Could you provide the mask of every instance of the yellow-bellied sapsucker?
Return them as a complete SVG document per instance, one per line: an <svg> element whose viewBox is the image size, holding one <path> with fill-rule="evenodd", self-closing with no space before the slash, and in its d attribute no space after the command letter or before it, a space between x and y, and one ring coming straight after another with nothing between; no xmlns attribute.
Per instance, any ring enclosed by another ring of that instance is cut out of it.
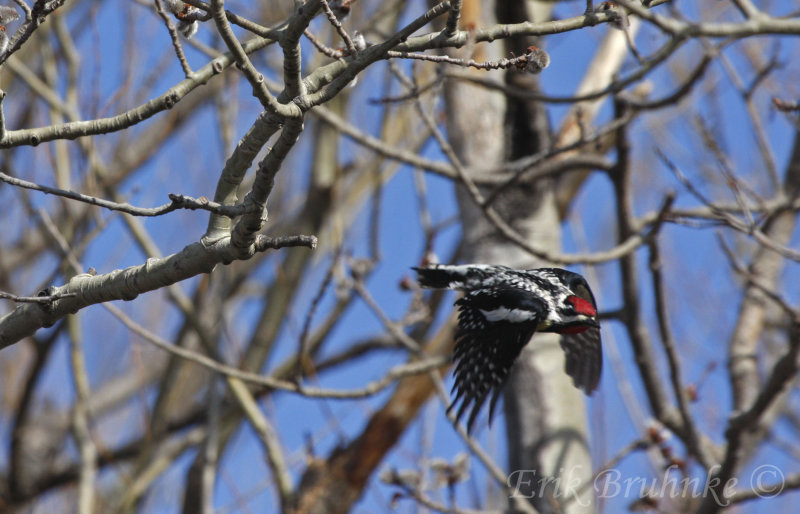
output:
<svg viewBox="0 0 800 514"><path fill-rule="evenodd" d="M458 329L456 334L454 399L450 409L460 403L456 417L457 421L472 406L467 426L470 431L481 407L491 392L489 418L491 422L497 400L513 363L535 332L554 332L562 334L561 345L566 354L566 371L576 386L589 394L597 388L602 368L601 340L595 299L586 281L580 274L557 268L518 270L502 266L474 264L470 265L437 265L416 269L421 287L463 290L464 295L454 303L459 307Z"/></svg>

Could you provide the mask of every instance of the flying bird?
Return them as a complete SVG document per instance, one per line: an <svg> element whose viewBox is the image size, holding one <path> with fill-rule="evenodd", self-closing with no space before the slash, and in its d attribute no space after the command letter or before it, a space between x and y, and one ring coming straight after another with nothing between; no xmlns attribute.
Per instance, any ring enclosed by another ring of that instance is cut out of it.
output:
<svg viewBox="0 0 800 514"><path fill-rule="evenodd" d="M421 287L462 290L465 294L454 303L459 309L454 357L455 371L454 398L448 412L459 404L456 421L471 407L467 427L470 432L479 411L491 392L489 417L491 423L496 402L514 362L535 332L553 332L562 334L561 345L566 354L565 370L577 387L589 395L597 388L602 370L601 340L595 299L585 279L580 274L557 268L544 268L525 270L481 264L463 265L437 265L415 269Z"/></svg>

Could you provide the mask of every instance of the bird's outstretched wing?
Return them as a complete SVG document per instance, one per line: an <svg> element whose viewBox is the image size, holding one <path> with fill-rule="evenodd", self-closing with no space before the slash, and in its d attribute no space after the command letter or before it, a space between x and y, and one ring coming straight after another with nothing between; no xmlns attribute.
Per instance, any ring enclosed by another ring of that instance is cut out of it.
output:
<svg viewBox="0 0 800 514"><path fill-rule="evenodd" d="M460 419L466 410L471 409L466 428L470 432L479 411L491 392L489 422L493 417L495 405L514 361L531 338L544 314L544 302L527 291L512 287L493 288L469 291L455 303L460 309L454 357L456 363L454 391L456 395L448 411L459 405L455 420Z"/></svg>
<svg viewBox="0 0 800 514"><path fill-rule="evenodd" d="M602 369L602 354L600 328L591 328L583 332L575 334L566 334L561 337L560 344L566 355L565 371L572 379L575 386L583 390L587 395L592 393L598 386Z"/></svg>
<svg viewBox="0 0 800 514"><path fill-rule="evenodd" d="M602 369L602 349L600 329L596 327L592 327L580 333L563 334L560 343L566 355L565 371L573 380L574 385L583 390L588 396L596 389L600 380ZM576 295L590 303L593 309L597 310L596 300L584 278L576 274L571 274L568 280L569 286Z"/></svg>

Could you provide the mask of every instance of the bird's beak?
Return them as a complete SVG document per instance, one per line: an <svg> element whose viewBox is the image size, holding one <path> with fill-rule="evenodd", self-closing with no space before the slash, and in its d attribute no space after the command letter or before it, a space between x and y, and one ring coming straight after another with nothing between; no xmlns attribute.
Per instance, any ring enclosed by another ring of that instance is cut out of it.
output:
<svg viewBox="0 0 800 514"><path fill-rule="evenodd" d="M592 328L600 328L600 325L598 321L594 318L590 318L586 320L585 325L586 325Z"/></svg>

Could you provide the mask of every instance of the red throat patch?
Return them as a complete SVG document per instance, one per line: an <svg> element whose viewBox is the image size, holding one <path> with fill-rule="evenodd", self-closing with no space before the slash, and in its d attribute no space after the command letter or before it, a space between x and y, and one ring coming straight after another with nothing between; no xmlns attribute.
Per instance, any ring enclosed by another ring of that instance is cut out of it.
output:
<svg viewBox="0 0 800 514"><path fill-rule="evenodd" d="M562 329L557 333L564 334L577 334L582 333L588 330L590 328L587 326L571 326L573 327L568 327L564 329Z"/></svg>
<svg viewBox="0 0 800 514"><path fill-rule="evenodd" d="M574 295L567 297L566 301L572 305L577 313L580 314L592 317L595 317L597 314L595 309L590 302L578 296Z"/></svg>

